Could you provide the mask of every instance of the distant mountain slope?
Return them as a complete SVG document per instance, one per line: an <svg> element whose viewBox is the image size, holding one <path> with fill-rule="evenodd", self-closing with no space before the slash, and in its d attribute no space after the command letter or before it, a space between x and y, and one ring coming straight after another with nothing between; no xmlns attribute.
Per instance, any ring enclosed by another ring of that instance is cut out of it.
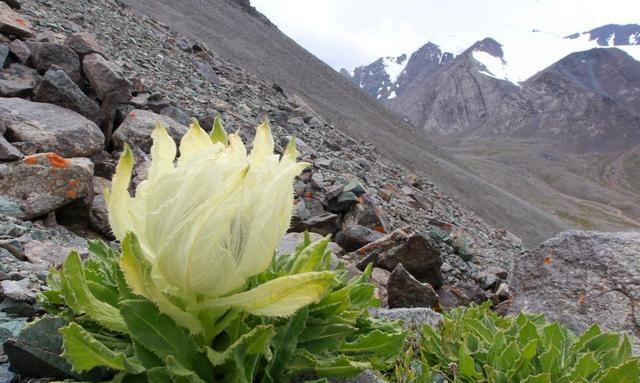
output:
<svg viewBox="0 0 640 383"><path fill-rule="evenodd" d="M575 39L585 35L591 41L596 41L601 46L615 46L636 45L640 45L640 24L628 24L624 25L614 24L610 24L598 27L586 32L578 33L565 37L569 39Z"/></svg>
<svg viewBox="0 0 640 383"><path fill-rule="evenodd" d="M390 159L396 161L411 170L425 175L447 193L456 197L459 202L475 211L490 222L507 227L530 244L542 240L563 229L568 225L533 206L495 187L478 177L466 171L462 165L414 132L412 127L404 123L338 73L308 52L260 17L254 16L236 2L228 0L185 0L178 2L167 0L120 0L126 4L152 16L178 32L195 39L204 41L214 52L253 72L264 79L278 83L288 93L297 93L328 120L333 121L338 128L357 138L366 140L376 145L379 152Z"/></svg>

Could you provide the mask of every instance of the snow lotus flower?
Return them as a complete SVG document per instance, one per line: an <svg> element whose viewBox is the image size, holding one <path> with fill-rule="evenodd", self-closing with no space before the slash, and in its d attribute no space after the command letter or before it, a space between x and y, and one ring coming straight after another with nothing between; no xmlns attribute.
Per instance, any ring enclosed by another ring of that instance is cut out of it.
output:
<svg viewBox="0 0 640 383"><path fill-rule="evenodd" d="M148 179L139 184L133 197L128 192L134 164L132 151L126 146L117 166L110 191L104 191L114 236L124 244L121 266L128 284L134 292L156 303L160 310L195 333L203 330L197 318L201 310L233 308L259 315L280 316L292 315L298 308L319 300L334 279L332 272L312 272L280 277L246 291L247 280L265 271L271 263L277 246L290 225L293 202L293 180L308 164L296 161L297 151L292 139L282 156L273 153L274 145L269 125L266 120L257 128L251 154L247 151L240 137L234 133L227 136L218 122L209 136L195 121L181 140L179 147L180 154L176 161L176 144L160 123L152 133L153 142Z"/></svg>

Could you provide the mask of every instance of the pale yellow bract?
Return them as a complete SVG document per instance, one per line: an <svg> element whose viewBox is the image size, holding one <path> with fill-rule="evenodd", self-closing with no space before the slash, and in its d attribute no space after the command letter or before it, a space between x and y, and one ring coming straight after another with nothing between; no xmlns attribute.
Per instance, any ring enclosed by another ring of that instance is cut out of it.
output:
<svg viewBox="0 0 640 383"><path fill-rule="evenodd" d="M293 200L293 179L309 164L296 161L297 151L292 140L282 156L273 153L274 145L268 121L257 127L252 152L248 155L240 136L232 133L224 139L210 137L195 120L179 144L180 155L176 162L176 144L159 123L152 134L153 142L148 179L139 184L133 198L128 191L133 169L133 153L126 146L113 178L111 191L104 192L113 233L121 242L130 231L137 237L144 256L152 268L152 283L164 294L173 295L193 304L200 303L209 307L235 307L251 312L252 294L268 296L277 304L279 293L276 289L265 294L267 285L283 287L283 294L289 294L294 305L288 308L279 307L283 315L289 315L301 306L319 299L325 289L310 286L327 286L333 277L323 273L310 273L279 278L249 291L241 291L247 279L266 270L271 263L276 247L290 225ZM151 293L143 293L141 275L125 275L134 291L158 303ZM279 315L269 309L269 305L261 304L256 313L264 315ZM302 287L309 284L308 297L299 291L293 296L296 286ZM126 273L134 268L122 268ZM287 302L280 300L280 307Z"/></svg>

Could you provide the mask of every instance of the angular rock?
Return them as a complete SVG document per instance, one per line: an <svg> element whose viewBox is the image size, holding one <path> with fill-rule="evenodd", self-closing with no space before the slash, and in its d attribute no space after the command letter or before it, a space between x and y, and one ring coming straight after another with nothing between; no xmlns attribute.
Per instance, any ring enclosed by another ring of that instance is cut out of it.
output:
<svg viewBox="0 0 640 383"><path fill-rule="evenodd" d="M426 282L438 289L443 284L443 277L440 268L443 262L440 248L431 238L416 232L411 227L403 227L359 249L354 253L348 254L357 261L357 267L363 271L370 262L377 266L392 272L400 262L407 271L421 282Z"/></svg>
<svg viewBox="0 0 640 383"><path fill-rule="evenodd" d="M438 307L439 303L438 296L432 286L427 283L421 283L405 270L400 262L390 275L387 285L388 304L389 308L412 307L427 307L431 308Z"/></svg>
<svg viewBox="0 0 640 383"><path fill-rule="evenodd" d="M365 194L360 196L357 204L352 205L349 211L345 214L344 219L345 225L353 225L355 224L370 228L370 229L384 233L388 232L388 226L382 210L376 206L371 196Z"/></svg>
<svg viewBox="0 0 640 383"><path fill-rule="evenodd" d="M166 107L161 110L159 114L161 114L171 118L177 122L185 126L189 126L192 122L192 118L190 117L183 111L179 108L169 105L171 106ZM210 128L209 126L203 126L204 130Z"/></svg>
<svg viewBox="0 0 640 383"><path fill-rule="evenodd" d="M122 148L125 143L139 148L148 153L152 144L151 133L158 122L162 123L171 137L178 141L187 132L188 128L178 123L169 117L144 110L132 110L113 135L113 143L115 148Z"/></svg>
<svg viewBox="0 0 640 383"><path fill-rule="evenodd" d="M453 286L445 285L437 291L440 299L440 303L443 308L448 309L460 306L467 306L473 303L481 304L490 298L490 294L481 289L477 284L468 282L458 282Z"/></svg>
<svg viewBox="0 0 640 383"><path fill-rule="evenodd" d="M82 67L85 74L96 94L100 100L104 100L108 98L112 103L127 103L131 97L131 83L126 79L119 66L107 60L99 54L93 53L84 57L82 61Z"/></svg>
<svg viewBox="0 0 640 383"><path fill-rule="evenodd" d="M338 220L339 220L338 215L331 213L325 213L317 216L313 216L301 221L297 221L294 219L292 231L303 232L306 230L323 235L334 234L339 228Z"/></svg>
<svg viewBox="0 0 640 383"><path fill-rule="evenodd" d="M0 70L0 97L27 97L31 95L37 79L37 72L30 68L20 64L15 63L10 65L9 68Z"/></svg>
<svg viewBox="0 0 640 383"><path fill-rule="evenodd" d="M21 7L21 5L19 1L17 0L1 0L10 6L11 8L16 9L20 9Z"/></svg>
<svg viewBox="0 0 640 383"><path fill-rule="evenodd" d="M104 118L97 103L86 96L78 86L63 70L48 70L38 84L34 90L33 100L39 102L54 104L70 109L82 115L99 126L102 122Z"/></svg>
<svg viewBox="0 0 640 383"><path fill-rule="evenodd" d="M72 49L81 59L89 54L96 53L103 54L103 50L97 41L96 37L93 33L87 32L76 32L66 38L64 44Z"/></svg>
<svg viewBox="0 0 640 383"><path fill-rule="evenodd" d="M67 324L66 320L58 317L51 317L47 316L40 319L20 332L17 337L8 339L3 345L13 371L19 374L33 378L53 378L60 379L71 378L79 380L95 381L105 379L107 376L103 370L92 370L88 373L80 374L73 372L70 364L60 355L62 351L62 337L58 330Z"/></svg>
<svg viewBox="0 0 640 383"><path fill-rule="evenodd" d="M383 237L384 237L384 234L359 225L349 225L343 227L342 231L336 236L336 240L346 252L350 252L354 251L362 247Z"/></svg>
<svg viewBox="0 0 640 383"><path fill-rule="evenodd" d="M358 202L358 197L354 193L350 192L343 192L336 198L332 199L327 202L327 210L338 213L347 211L352 206Z"/></svg>
<svg viewBox="0 0 640 383"><path fill-rule="evenodd" d="M381 307L389 307L388 303L387 284L391 273L384 269L374 267L371 274L370 281L376 288L375 292L381 303Z"/></svg>
<svg viewBox="0 0 640 383"><path fill-rule="evenodd" d="M2 136L0 136L0 161L11 161L19 159L23 157L23 154Z"/></svg>
<svg viewBox="0 0 640 383"><path fill-rule="evenodd" d="M194 59L194 64L196 68L201 74L204 78L207 81L214 85L218 85L221 83L220 79L213 69L210 64L202 60Z"/></svg>
<svg viewBox="0 0 640 383"><path fill-rule="evenodd" d="M98 127L91 121L75 112L59 106L45 103L38 103L16 98L0 98L0 121L4 122L8 130L7 136L11 142L21 141L36 144L38 152L54 152L63 157L88 157L100 152L104 144L104 136Z"/></svg>
<svg viewBox="0 0 640 383"><path fill-rule="evenodd" d="M0 2L0 33L22 37L30 37L34 34L28 21L25 19L18 13L12 10L8 3Z"/></svg>
<svg viewBox="0 0 640 383"><path fill-rule="evenodd" d="M513 272L508 283L514 298L509 311L514 314L521 311L543 313L549 320L563 323L576 332L582 332L596 322L608 331L624 331L640 339L640 232L605 233L582 231L566 231L542 243L538 249L528 252L516 261Z"/></svg>
<svg viewBox="0 0 640 383"><path fill-rule="evenodd" d="M0 163L0 194L13 201L19 206L23 214L21 218L31 219L45 215L77 199L90 196L92 192L91 185L93 174L93 165L89 159L79 158L65 159L53 153L43 153L23 158L23 160L5 163Z"/></svg>
<svg viewBox="0 0 640 383"><path fill-rule="evenodd" d="M31 56L31 50L28 45L19 39L14 39L9 45L10 52L13 53L20 63L24 64L28 61Z"/></svg>
<svg viewBox="0 0 640 383"><path fill-rule="evenodd" d="M18 281L8 280L0 281L0 285L2 288L3 295L15 301L21 301L29 303L34 303L39 290L32 288L29 278L24 278Z"/></svg>
<svg viewBox="0 0 640 383"><path fill-rule="evenodd" d="M52 43L44 43L36 46L32 51L31 60L34 66L41 74L51 69L60 69L66 72L75 83L80 84L82 80L80 61L78 55L70 48L64 45Z"/></svg>

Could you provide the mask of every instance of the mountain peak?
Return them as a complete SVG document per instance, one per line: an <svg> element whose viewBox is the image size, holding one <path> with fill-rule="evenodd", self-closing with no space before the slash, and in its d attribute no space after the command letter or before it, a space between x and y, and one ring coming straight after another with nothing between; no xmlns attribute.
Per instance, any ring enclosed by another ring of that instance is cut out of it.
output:
<svg viewBox="0 0 640 383"><path fill-rule="evenodd" d="M495 39L488 37L478 41L469 48L468 51L478 51L487 53L495 57L502 59L504 58L504 54L501 43L500 45Z"/></svg>
<svg viewBox="0 0 640 383"><path fill-rule="evenodd" d="M582 36L587 36L590 41L596 41L599 46L619 46L640 45L640 24L607 24L582 33L577 33L564 37L568 39L576 39Z"/></svg>

